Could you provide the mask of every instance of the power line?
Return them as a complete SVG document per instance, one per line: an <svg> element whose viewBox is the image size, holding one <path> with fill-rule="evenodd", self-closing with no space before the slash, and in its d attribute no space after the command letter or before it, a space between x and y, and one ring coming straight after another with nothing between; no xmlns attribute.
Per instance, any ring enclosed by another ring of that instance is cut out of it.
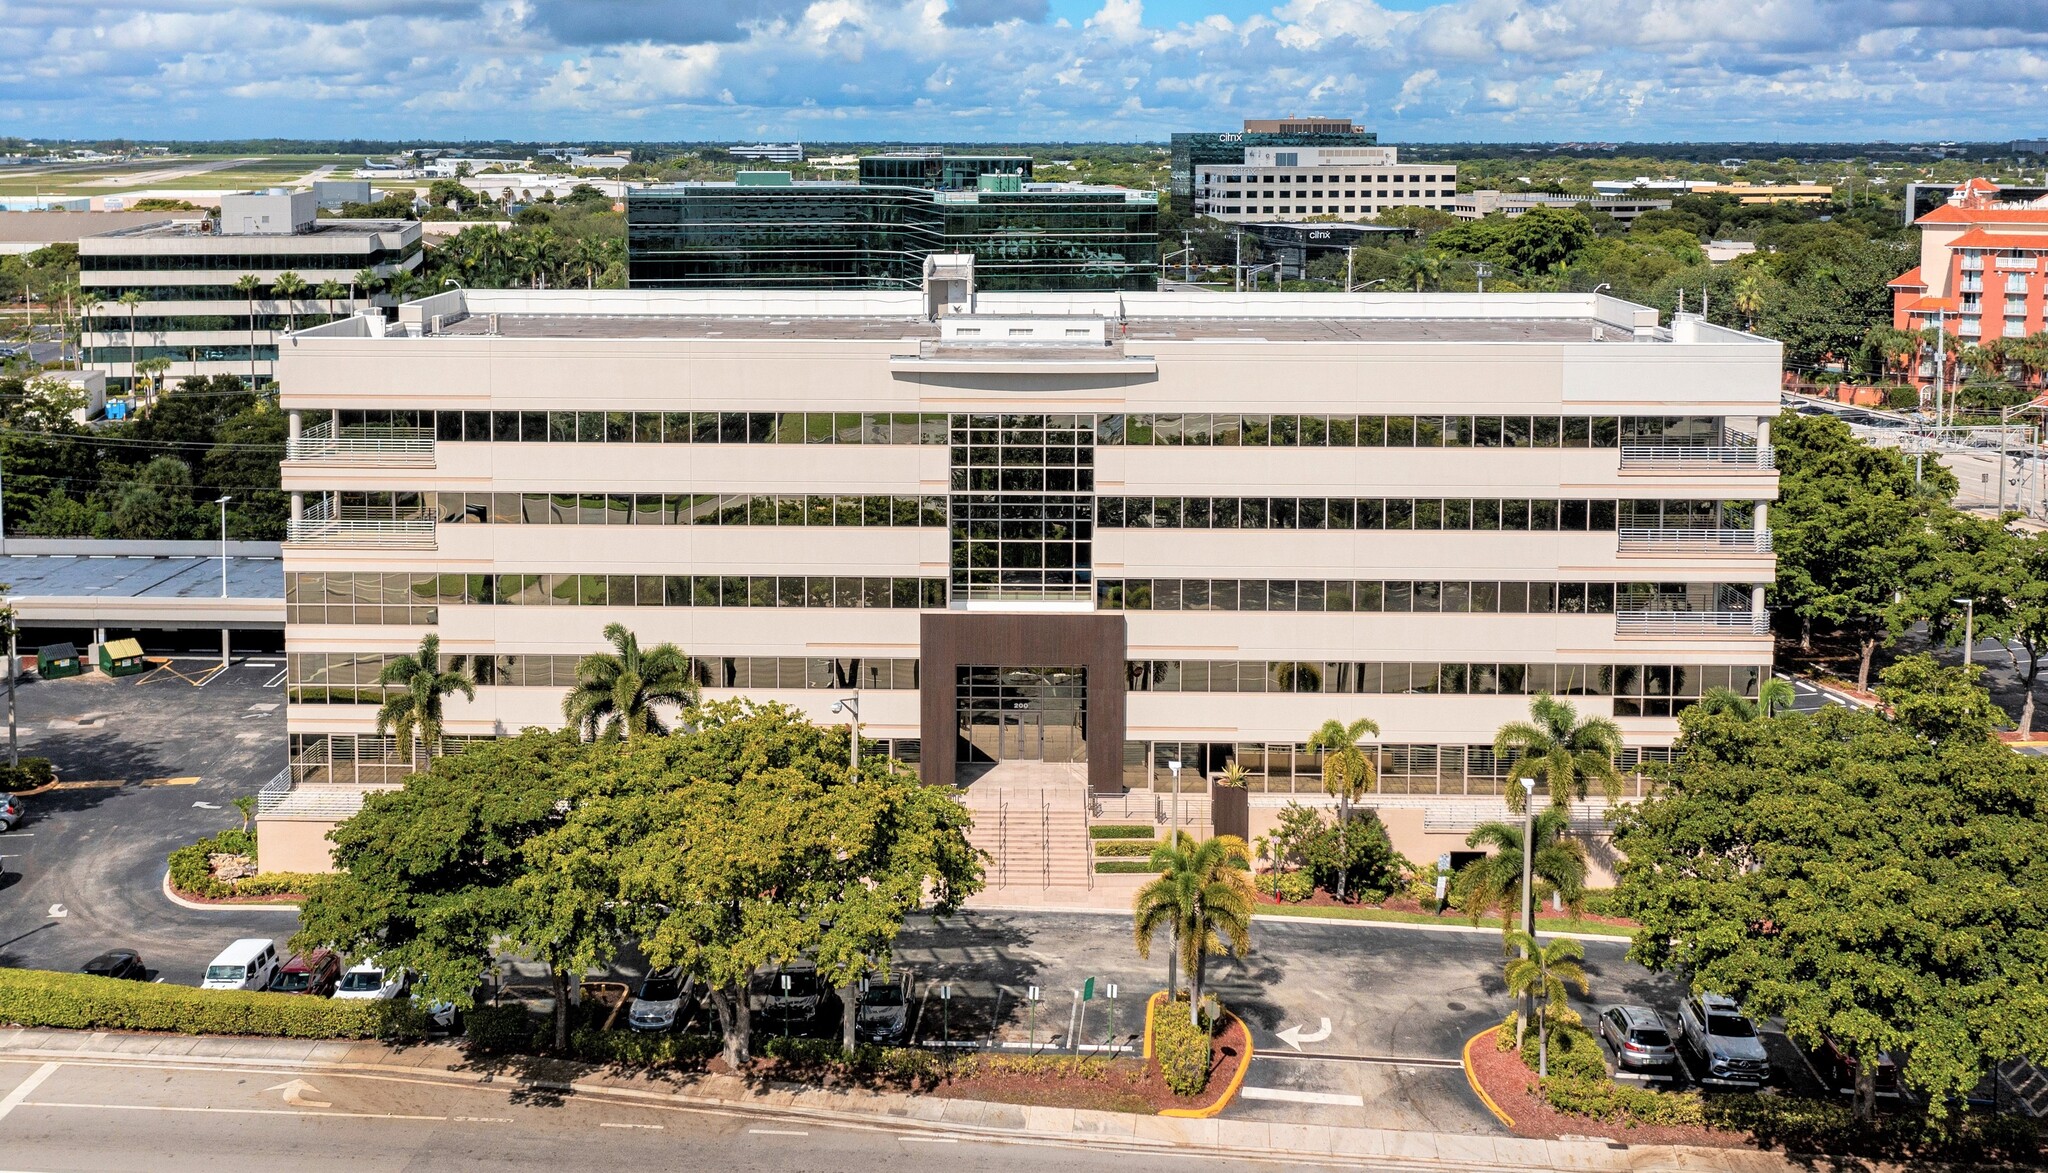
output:
<svg viewBox="0 0 2048 1173"><path fill-rule="evenodd" d="M100 444L149 448L196 448L211 451L219 450L269 452L283 452L285 444L219 443L204 441L155 440L9 428L8 435L30 436L89 444Z"/></svg>

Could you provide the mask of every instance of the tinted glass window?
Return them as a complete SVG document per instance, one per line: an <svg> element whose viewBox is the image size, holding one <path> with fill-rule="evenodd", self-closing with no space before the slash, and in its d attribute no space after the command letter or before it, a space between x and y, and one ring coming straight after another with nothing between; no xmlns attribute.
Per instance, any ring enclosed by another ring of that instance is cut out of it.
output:
<svg viewBox="0 0 2048 1173"><path fill-rule="evenodd" d="M1747 1019L1738 1016L1721 1014L1709 1014L1707 1021L1709 1034L1730 1037L1754 1037L1756 1033L1754 1026Z"/></svg>

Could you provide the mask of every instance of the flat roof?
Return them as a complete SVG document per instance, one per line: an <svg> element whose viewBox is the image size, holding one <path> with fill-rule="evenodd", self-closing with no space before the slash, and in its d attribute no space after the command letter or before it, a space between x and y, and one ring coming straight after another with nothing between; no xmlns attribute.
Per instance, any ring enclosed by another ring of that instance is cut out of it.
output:
<svg viewBox="0 0 2048 1173"><path fill-rule="evenodd" d="M194 556L100 556L17 554L0 557L0 582L9 585L4 594L10 598L197 599L219 601L221 558ZM227 559L229 598L284 598L284 572L281 558L232 555Z"/></svg>
<svg viewBox="0 0 2048 1173"><path fill-rule="evenodd" d="M210 230L209 221L202 219L171 220L102 232L82 238L81 242L92 240L185 239L229 242L303 240L312 237L360 237L400 231L419 224L415 221L391 220L316 220L310 230L291 233L216 233Z"/></svg>
<svg viewBox="0 0 2048 1173"><path fill-rule="evenodd" d="M1543 342L1634 341L1633 332L1589 318L1503 319L1474 318L1404 319L1277 317L1243 318L1148 318L1131 318L1121 341L1222 342ZM937 322L911 317L796 317L776 319L690 315L626 316L499 313L472 316L442 326L438 336L626 340L632 339L831 340L885 341L938 338ZM948 343L946 352L974 353L982 343Z"/></svg>

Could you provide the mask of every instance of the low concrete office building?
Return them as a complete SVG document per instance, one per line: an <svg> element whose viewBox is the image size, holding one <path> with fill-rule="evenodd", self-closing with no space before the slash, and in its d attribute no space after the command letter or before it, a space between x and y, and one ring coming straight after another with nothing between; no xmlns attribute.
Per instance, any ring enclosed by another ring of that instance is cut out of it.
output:
<svg viewBox="0 0 2048 1173"><path fill-rule="evenodd" d="M1457 196L1457 167L1451 163L1401 164L1395 147L1353 146L1246 147L1240 162L1195 165L1193 207L1196 214L1233 222L1288 221L1312 216L1361 221L1398 206L1448 209Z"/></svg>
<svg viewBox="0 0 2048 1173"><path fill-rule="evenodd" d="M446 732L459 741L559 723L563 692L609 622L685 648L708 698L782 699L829 723L833 702L857 696L865 736L939 785L1007 768L1065 770L1104 817L1154 811L1176 789L1196 795L1232 761L1250 770L1250 830L1264 830L1288 801L1321 802L1321 758L1303 745L1325 718L1375 718L1380 807L1411 857L1430 858L1478 818L1499 816L1515 767L1491 753L1494 732L1546 691L1622 725L1625 771L1668 750L1679 710L1713 686L1753 695L1772 664L1762 593L1775 575L1768 522L1780 347L1762 339L1597 295L1003 294L933 291L450 291L401 306L397 325L357 317L290 335L280 361L293 515L285 555L292 783L314 797L399 781L407 755L373 728L379 669L431 631L479 683L476 700L449 699ZM1598 803L1576 809L1588 829L1600 826Z"/></svg>
<svg viewBox="0 0 2048 1173"><path fill-rule="evenodd" d="M295 326L307 326L392 302L356 284L357 275L367 269L383 280L421 264L421 228L416 221L318 220L314 193L277 191L222 196L219 219L158 217L155 222L80 238L80 296L91 306L82 341L84 363L105 373L110 388L132 389L138 379L133 366L147 359L169 360L168 380L227 373L262 385L273 377L278 335ZM277 285L286 272L296 274L301 288L288 296ZM260 283L252 296L235 286L246 275ZM132 290L145 300L132 307L118 300ZM335 297L319 293L331 281Z"/></svg>
<svg viewBox="0 0 2048 1173"><path fill-rule="evenodd" d="M1505 193L1495 190L1480 190L1459 194L1443 208L1460 219L1476 220L1495 213L1514 218L1535 207L1569 208L1609 216L1626 225L1648 211L1670 209L1672 200L1627 196L1596 196L1586 197L1549 193Z"/></svg>

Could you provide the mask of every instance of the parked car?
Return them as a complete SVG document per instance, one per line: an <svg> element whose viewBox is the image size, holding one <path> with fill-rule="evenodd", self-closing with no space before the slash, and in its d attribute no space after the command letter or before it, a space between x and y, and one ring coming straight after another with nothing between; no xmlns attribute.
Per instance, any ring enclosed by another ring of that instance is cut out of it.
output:
<svg viewBox="0 0 2048 1173"><path fill-rule="evenodd" d="M785 965L763 967L755 972L750 992L757 1012L780 1023L808 1023L818 1015L826 992L818 977L815 965L807 961L795 961Z"/></svg>
<svg viewBox="0 0 2048 1173"><path fill-rule="evenodd" d="M630 1029L638 1031L663 1031L672 1029L687 1018L694 1006L696 996L695 979L684 976L680 969L661 969L648 973L628 1008L627 1024Z"/></svg>
<svg viewBox="0 0 2048 1173"><path fill-rule="evenodd" d="M905 989L899 981L872 983L860 997L856 1013L856 1032L861 1041L882 1044L899 1044L908 1040L909 1008Z"/></svg>
<svg viewBox="0 0 2048 1173"><path fill-rule="evenodd" d="M1742 1014L1736 1002L1724 995L1708 993L1682 1001L1678 1015L1681 1035L1705 1061L1708 1071L1701 1081L1755 1087L1769 1081L1771 1072L1769 1057L1754 1024Z"/></svg>
<svg viewBox="0 0 2048 1173"><path fill-rule="evenodd" d="M1817 1068L1825 1073L1839 1091L1854 1091L1858 1064L1856 1059L1844 1048L1830 1037L1822 1036L1820 1045L1813 1050ZM1875 1068L1875 1087L1878 1094L1896 1094L1899 1089L1899 1059L1892 1052L1886 1051L1878 1056Z"/></svg>
<svg viewBox="0 0 2048 1173"><path fill-rule="evenodd" d="M327 997L335 992L341 976L339 957L324 949L305 955L293 955L272 980L268 988L275 992Z"/></svg>
<svg viewBox="0 0 2048 1173"><path fill-rule="evenodd" d="M341 975L332 997L344 1000L394 1000L404 993L409 984L409 975L402 969L386 969L372 959L349 969Z"/></svg>
<svg viewBox="0 0 2048 1173"><path fill-rule="evenodd" d="M147 980L147 970L135 950L115 949L103 953L93 958L82 967L81 972L88 975L125 980Z"/></svg>
<svg viewBox="0 0 2048 1173"><path fill-rule="evenodd" d="M207 968L200 988L218 990L262 990L268 985L279 965L275 942L268 938L238 939L221 952Z"/></svg>
<svg viewBox="0 0 2048 1173"><path fill-rule="evenodd" d="M22 800L12 795L0 795L0 832L12 830L25 816L26 808Z"/></svg>
<svg viewBox="0 0 2048 1173"><path fill-rule="evenodd" d="M1662 1019L1654 1009L1637 1005L1617 1005L1602 1012L1598 1020L1598 1031L1612 1049L1619 1066L1630 1069L1667 1068L1675 1065L1678 1059L1674 1042Z"/></svg>

